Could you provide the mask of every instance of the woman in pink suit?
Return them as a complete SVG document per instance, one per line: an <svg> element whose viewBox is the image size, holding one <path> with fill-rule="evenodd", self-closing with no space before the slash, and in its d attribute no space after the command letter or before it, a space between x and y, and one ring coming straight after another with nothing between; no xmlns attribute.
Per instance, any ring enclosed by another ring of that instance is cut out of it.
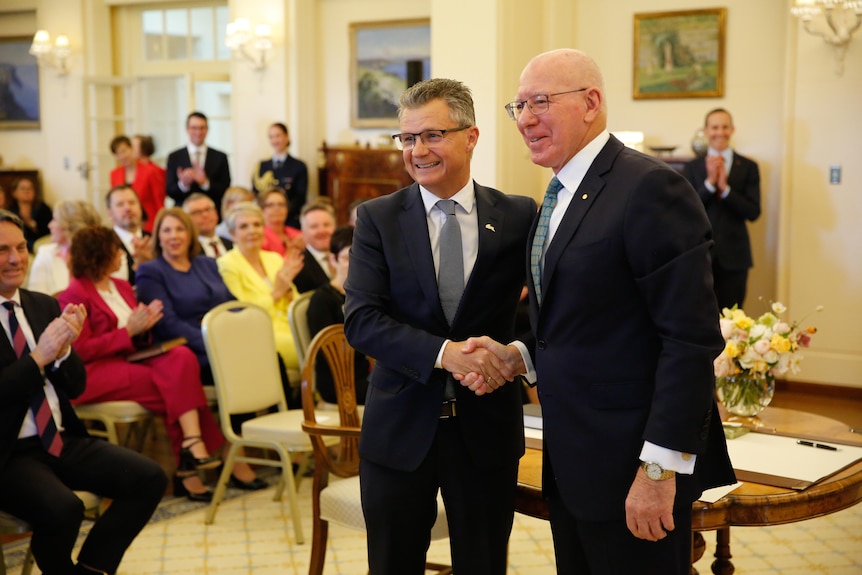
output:
<svg viewBox="0 0 862 575"><path fill-rule="evenodd" d="M110 148L119 164L110 174L111 187L123 184L128 184L133 188L139 197L144 214L144 220L143 227L146 232L152 232L153 223L157 214L164 206L166 191L165 172L150 162L138 161L133 150L131 141L127 136L121 135L116 137L111 141Z"/></svg>
<svg viewBox="0 0 862 575"><path fill-rule="evenodd" d="M146 305L137 302L131 284L111 277L125 255L114 231L103 227L89 227L79 231L72 241L70 264L73 279L68 288L57 297L64 306L68 303L84 304L88 316L74 348L84 361L87 373L87 390L72 403L89 403L117 400L131 400L164 417L168 433L178 459L175 494L185 494L194 501L210 501L212 494L201 482L196 470L218 467L219 460L209 455L209 449L216 449L224 443L224 439L208 408L200 380L197 358L186 346L179 346L159 355L141 361L131 362L126 358L141 346L150 343L150 329L162 318L162 303L157 299Z"/></svg>

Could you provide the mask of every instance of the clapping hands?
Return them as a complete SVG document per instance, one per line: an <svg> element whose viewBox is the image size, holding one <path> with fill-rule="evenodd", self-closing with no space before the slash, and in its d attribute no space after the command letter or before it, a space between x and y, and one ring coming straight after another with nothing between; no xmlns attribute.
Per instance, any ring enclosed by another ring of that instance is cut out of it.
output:
<svg viewBox="0 0 862 575"><path fill-rule="evenodd" d="M150 330L163 316L163 304L159 299L154 299L148 306L140 302L130 315L126 325L126 329L130 337L134 337Z"/></svg>
<svg viewBox="0 0 862 575"><path fill-rule="evenodd" d="M56 318L44 329L30 355L41 369L62 357L68 352L68 348L77 338L80 333L87 316L86 308L81 304L68 304L60 316Z"/></svg>

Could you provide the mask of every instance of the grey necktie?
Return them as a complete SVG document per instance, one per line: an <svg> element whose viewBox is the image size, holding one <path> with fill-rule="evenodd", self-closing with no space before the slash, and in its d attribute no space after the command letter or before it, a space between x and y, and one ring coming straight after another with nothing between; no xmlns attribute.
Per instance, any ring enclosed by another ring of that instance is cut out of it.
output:
<svg viewBox="0 0 862 575"><path fill-rule="evenodd" d="M446 220L441 230L439 240L439 257L438 290L440 299L447 321L451 326L459 305L464 287L464 271L461 232L455 213L455 200L439 200L435 205L446 214Z"/></svg>

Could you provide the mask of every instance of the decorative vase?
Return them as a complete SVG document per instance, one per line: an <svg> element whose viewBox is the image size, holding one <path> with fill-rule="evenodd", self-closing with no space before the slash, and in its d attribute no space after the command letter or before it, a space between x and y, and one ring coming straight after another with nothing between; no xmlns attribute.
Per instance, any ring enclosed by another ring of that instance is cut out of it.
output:
<svg viewBox="0 0 862 575"><path fill-rule="evenodd" d="M744 371L734 375L716 378L716 390L718 399L730 413L741 416L756 416L766 408L773 398L775 387L775 381L773 376L756 374Z"/></svg>
<svg viewBox="0 0 862 575"><path fill-rule="evenodd" d="M700 157L706 155L707 151L708 151L709 141L703 129L697 129L691 143L692 149L696 156Z"/></svg>

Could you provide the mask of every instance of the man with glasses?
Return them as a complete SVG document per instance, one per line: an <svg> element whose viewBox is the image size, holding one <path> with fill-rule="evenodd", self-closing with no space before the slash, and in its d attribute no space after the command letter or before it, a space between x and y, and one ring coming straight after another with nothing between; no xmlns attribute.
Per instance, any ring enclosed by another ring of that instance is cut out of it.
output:
<svg viewBox="0 0 862 575"><path fill-rule="evenodd" d="M574 50L557 50L536 56L521 73L516 101L506 106L525 142L533 162L555 172L529 240L531 277L528 281L532 335L528 344L532 365L528 366L515 346L503 346L484 339L473 341L496 352L519 374L534 366L543 415L544 453L543 489L549 505L558 574L618 575L622 573L688 575L691 555L691 505L703 489L734 482L713 391L713 360L723 348L710 265L711 230L701 201L685 179L661 161L627 148L607 131L607 109L601 72L591 57ZM464 382L481 389L482 381L473 374Z"/></svg>
<svg viewBox="0 0 862 575"><path fill-rule="evenodd" d="M506 341L512 340L517 301L526 277L522 254L536 206L531 198L508 196L471 180L470 161L479 136L470 90L457 80L435 79L415 84L401 96L399 109L400 133L394 136L414 185L359 205L346 290L345 331L352 346L377 360L370 377L359 446L363 509L367 526L370 575L422 575L436 513L435 495L440 488L447 512L454 572L473 575L505 575L508 540L512 525L518 464L524 449L520 388L494 367L495 359L484 349L465 355L460 342L472 335L483 334ZM451 374L479 373L494 392L477 395L456 382Z"/></svg>
<svg viewBox="0 0 862 575"><path fill-rule="evenodd" d="M215 231L219 220L216 205L210 197L199 192L195 192L188 196L182 206L184 211L188 214L198 231L198 239L206 256L216 259L231 249L233 245L230 240L219 237Z"/></svg>

